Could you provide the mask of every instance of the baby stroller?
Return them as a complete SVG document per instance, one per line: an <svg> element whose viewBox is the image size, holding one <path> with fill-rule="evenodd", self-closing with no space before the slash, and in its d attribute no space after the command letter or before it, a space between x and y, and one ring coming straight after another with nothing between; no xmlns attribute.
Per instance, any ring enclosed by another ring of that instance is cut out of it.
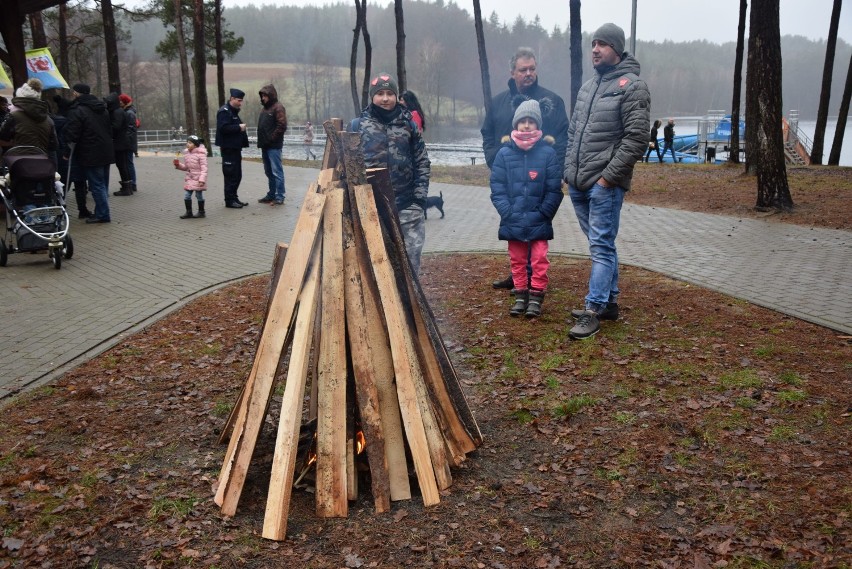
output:
<svg viewBox="0 0 852 569"><path fill-rule="evenodd" d="M0 171L0 195L6 211L5 239L0 237L0 266L6 266L9 254L24 252L34 252L47 250L55 268L60 270L63 258L70 259L73 254L73 241L68 233L69 219L64 206L64 197L54 161L38 148L17 146L10 149L3 155Z"/></svg>

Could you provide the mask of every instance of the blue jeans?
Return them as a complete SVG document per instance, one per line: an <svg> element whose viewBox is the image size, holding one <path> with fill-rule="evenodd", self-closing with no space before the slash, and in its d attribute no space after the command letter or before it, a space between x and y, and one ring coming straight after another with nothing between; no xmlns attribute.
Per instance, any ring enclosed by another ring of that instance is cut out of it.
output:
<svg viewBox="0 0 852 569"><path fill-rule="evenodd" d="M265 147L262 151L262 156L264 172L268 179L268 194L264 197L278 201L284 200L285 194L285 180L283 166L281 161L282 149L271 148L267 149Z"/></svg>
<svg viewBox="0 0 852 569"><path fill-rule="evenodd" d="M110 164L102 166L83 167L90 191L95 203L94 218L100 220L108 221L111 220L108 199L108 189Z"/></svg>
<svg viewBox="0 0 852 569"><path fill-rule="evenodd" d="M625 190L620 187L605 188L596 183L587 191L581 191L569 185L569 194L582 231L588 240L592 265L589 283L589 293L585 298L586 308L596 310L605 307L608 302L617 302L618 292L618 257L615 243L619 228L621 210L624 198Z"/></svg>
<svg viewBox="0 0 852 569"><path fill-rule="evenodd" d="M137 183L136 173L134 159L134 151L131 150L127 152L127 167L130 177L130 179L134 185Z"/></svg>

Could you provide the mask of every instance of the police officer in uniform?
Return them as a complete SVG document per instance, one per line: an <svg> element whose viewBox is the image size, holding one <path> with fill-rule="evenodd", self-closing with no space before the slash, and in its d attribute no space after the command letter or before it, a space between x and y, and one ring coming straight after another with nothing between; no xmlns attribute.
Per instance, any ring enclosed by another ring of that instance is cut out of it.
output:
<svg viewBox="0 0 852 569"><path fill-rule="evenodd" d="M242 90L231 88L229 101L217 111L217 125L215 143L220 149L222 160L222 169L224 180L225 208L241 208L249 204L240 200L237 193L242 178L241 155L241 149L249 146L248 136L246 130L247 125L240 120L239 113L245 94Z"/></svg>

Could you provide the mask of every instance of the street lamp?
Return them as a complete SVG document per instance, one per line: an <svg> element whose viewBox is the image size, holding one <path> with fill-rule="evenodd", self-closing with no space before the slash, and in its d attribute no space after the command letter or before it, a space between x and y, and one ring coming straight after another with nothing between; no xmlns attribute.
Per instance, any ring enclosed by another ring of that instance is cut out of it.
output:
<svg viewBox="0 0 852 569"><path fill-rule="evenodd" d="M632 9L631 32L630 53L635 56L636 54L636 26L637 4L637 0L632 0Z"/></svg>

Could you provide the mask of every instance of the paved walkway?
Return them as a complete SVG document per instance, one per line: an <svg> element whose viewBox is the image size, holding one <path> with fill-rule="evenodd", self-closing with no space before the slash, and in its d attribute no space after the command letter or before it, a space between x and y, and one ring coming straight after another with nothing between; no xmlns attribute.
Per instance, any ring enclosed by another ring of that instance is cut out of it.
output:
<svg viewBox="0 0 852 569"><path fill-rule="evenodd" d="M69 204L75 253L57 272L45 255L14 254L0 271L0 398L48 381L115 344L198 295L245 276L269 272L276 241L289 242L302 200L317 170L286 167L287 203L279 208L255 203L265 193L266 181L260 163L245 163L241 197L252 205L237 211L223 208L219 158L210 161L212 188L207 194L207 219L182 221L182 174L173 169L170 156L143 156L136 160L140 191L132 197L110 197L113 223L89 226L76 219L76 205ZM852 233L627 204L623 210L619 247L621 263L644 267L850 334L852 325ZM434 183L431 192L444 194L446 219L433 214L427 221L426 252L469 251L505 251L505 245L496 239L497 218L486 189ZM587 249L567 200L557 217L552 252L585 256ZM483 287L496 275L482 275Z"/></svg>

